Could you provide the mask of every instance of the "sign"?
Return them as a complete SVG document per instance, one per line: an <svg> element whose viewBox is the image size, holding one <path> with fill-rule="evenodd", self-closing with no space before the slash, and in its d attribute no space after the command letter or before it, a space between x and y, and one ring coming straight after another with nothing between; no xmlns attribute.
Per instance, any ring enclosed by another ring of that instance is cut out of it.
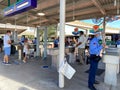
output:
<svg viewBox="0 0 120 90"><path fill-rule="evenodd" d="M74 28L74 32L78 32L78 28Z"/></svg>
<svg viewBox="0 0 120 90"><path fill-rule="evenodd" d="M76 70L70 65L66 62L65 61L65 65L64 63L60 68L58 72L61 73L69 79L71 79L76 72Z"/></svg>
<svg viewBox="0 0 120 90"><path fill-rule="evenodd" d="M4 12L4 16L12 16L17 14L22 13L29 10L37 7L37 0L19 0L21 1L17 2L14 4L8 7L3 10Z"/></svg>
<svg viewBox="0 0 120 90"><path fill-rule="evenodd" d="M94 25L93 27L94 31L98 31L99 27L99 25Z"/></svg>
<svg viewBox="0 0 120 90"><path fill-rule="evenodd" d="M78 28L74 28L74 32L73 30L72 34L76 35L80 33L80 31L78 31Z"/></svg>

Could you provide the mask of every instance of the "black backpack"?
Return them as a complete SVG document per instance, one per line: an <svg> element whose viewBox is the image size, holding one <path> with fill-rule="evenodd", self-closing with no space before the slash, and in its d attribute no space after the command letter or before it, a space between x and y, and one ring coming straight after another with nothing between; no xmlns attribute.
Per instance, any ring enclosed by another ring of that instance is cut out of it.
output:
<svg viewBox="0 0 120 90"><path fill-rule="evenodd" d="M11 55L14 55L16 52L16 47L13 45L11 45Z"/></svg>

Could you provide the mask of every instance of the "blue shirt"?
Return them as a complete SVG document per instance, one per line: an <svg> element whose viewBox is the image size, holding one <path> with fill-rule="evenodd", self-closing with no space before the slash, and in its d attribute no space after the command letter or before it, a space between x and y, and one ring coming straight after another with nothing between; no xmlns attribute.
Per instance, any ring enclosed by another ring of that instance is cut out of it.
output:
<svg viewBox="0 0 120 90"><path fill-rule="evenodd" d="M58 44L59 42L58 38L57 40L56 38L54 41L54 44Z"/></svg>
<svg viewBox="0 0 120 90"><path fill-rule="evenodd" d="M37 42L37 39L34 39L33 41L33 45L34 43L36 46Z"/></svg>
<svg viewBox="0 0 120 90"><path fill-rule="evenodd" d="M58 47L59 40L57 39L55 39L54 42L54 47Z"/></svg>
<svg viewBox="0 0 120 90"><path fill-rule="evenodd" d="M103 46L99 44L99 41L96 37L94 38L90 41L89 49L90 47L90 54L94 54L99 55L101 50L103 47Z"/></svg>
<svg viewBox="0 0 120 90"><path fill-rule="evenodd" d="M24 43L25 38L23 37L21 37L21 43Z"/></svg>
<svg viewBox="0 0 120 90"><path fill-rule="evenodd" d="M8 36L7 33L4 37L4 47L10 47L11 45L7 42L10 40L10 36Z"/></svg>
<svg viewBox="0 0 120 90"><path fill-rule="evenodd" d="M120 45L120 40L117 40L116 44L119 45Z"/></svg>

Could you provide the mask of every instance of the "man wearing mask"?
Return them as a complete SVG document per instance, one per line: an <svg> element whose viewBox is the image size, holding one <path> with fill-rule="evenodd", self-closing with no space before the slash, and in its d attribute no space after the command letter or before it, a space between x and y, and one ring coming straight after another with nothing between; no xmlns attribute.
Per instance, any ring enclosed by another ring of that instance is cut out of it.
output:
<svg viewBox="0 0 120 90"><path fill-rule="evenodd" d="M97 90L94 86L94 84L99 84L99 82L95 80L96 73L98 66L99 61L100 61L102 56L101 53L102 49L107 47L104 45L106 44L101 44L100 42L102 39L101 33L100 32L96 32L95 31L94 36L90 41L89 49L90 55L90 64L89 75L88 84L88 88L91 90Z"/></svg>
<svg viewBox="0 0 120 90"><path fill-rule="evenodd" d="M9 58L11 50L11 39L10 41L11 32L12 31L8 30L4 37L4 55L5 53L4 58L3 64L7 65L11 64L9 62Z"/></svg>

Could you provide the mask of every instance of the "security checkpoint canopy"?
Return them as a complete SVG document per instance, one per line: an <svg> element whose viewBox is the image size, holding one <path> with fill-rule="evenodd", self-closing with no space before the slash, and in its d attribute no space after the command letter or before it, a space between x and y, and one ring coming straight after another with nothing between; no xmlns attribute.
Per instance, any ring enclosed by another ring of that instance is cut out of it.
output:
<svg viewBox="0 0 120 90"><path fill-rule="evenodd" d="M38 0L38 7L34 9L29 11L15 16L9 17L3 17L3 16L2 12L0 16L1 17L1 21L0 22L2 23L7 21L7 23L15 24L14 23L16 17L16 21L17 25L21 25L38 26L45 25L45 26L58 23L60 20L60 39L59 56L59 67L64 61L64 48L65 50L64 43L64 38L65 34L64 31L65 25L65 21L69 21L85 19L93 18L97 18L106 16L111 15L111 16L119 14L117 7L119 10L118 4L116 5L114 4L114 0ZM64 87L64 77L62 73L59 73L59 87L62 88ZM8 0L0 0L0 6L2 9L6 7L7 5ZM38 51L37 55L39 55L39 40L37 40L37 53ZM40 13L44 13L44 16L40 16L39 12ZM12 2L10 3L14 3L16 1L14 0L9 0ZM37 38L38 36L39 31L37 28ZM65 12L66 10L66 14L65 16ZM45 31L47 32L47 28ZM45 40L47 41L47 37ZM104 25L105 27L105 22ZM65 7L66 5L66 9ZM60 18L59 16L60 14ZM47 34L46 32L45 34Z"/></svg>
<svg viewBox="0 0 120 90"><path fill-rule="evenodd" d="M9 23L14 24L16 17L17 24L20 25L26 25L26 24L30 26L44 25L48 25L55 24L59 22L59 10L60 0L37 0L37 8L31 10L27 12L22 13L18 15L10 17L4 17L2 11L8 4L8 0L0 0L0 7L1 11L0 18L0 23ZM83 19L96 18L106 16L110 16L120 14L118 11L117 13L117 8L120 8L120 7L117 6L119 5L115 5L115 0L66 0L66 21L69 22L67 21L79 20ZM10 0L11 4L15 3L16 0ZM39 16L38 13L43 13L46 15L42 16ZM119 0L118 1L120 2Z"/></svg>
<svg viewBox="0 0 120 90"><path fill-rule="evenodd" d="M66 25L75 27L80 28L84 30L89 30L93 29L94 24L88 23L87 23L83 21L75 20L77 21L67 22ZM110 33L114 34L115 33L119 33L120 32L120 28L118 28L106 27L106 29L105 33ZM100 27L101 28L103 28L102 24Z"/></svg>
<svg viewBox="0 0 120 90"><path fill-rule="evenodd" d="M25 31L27 28L26 26L13 25L9 24L10 23L6 24L1 24L0 22L0 34L5 34L7 30L16 31L17 31L18 35L19 34Z"/></svg>

